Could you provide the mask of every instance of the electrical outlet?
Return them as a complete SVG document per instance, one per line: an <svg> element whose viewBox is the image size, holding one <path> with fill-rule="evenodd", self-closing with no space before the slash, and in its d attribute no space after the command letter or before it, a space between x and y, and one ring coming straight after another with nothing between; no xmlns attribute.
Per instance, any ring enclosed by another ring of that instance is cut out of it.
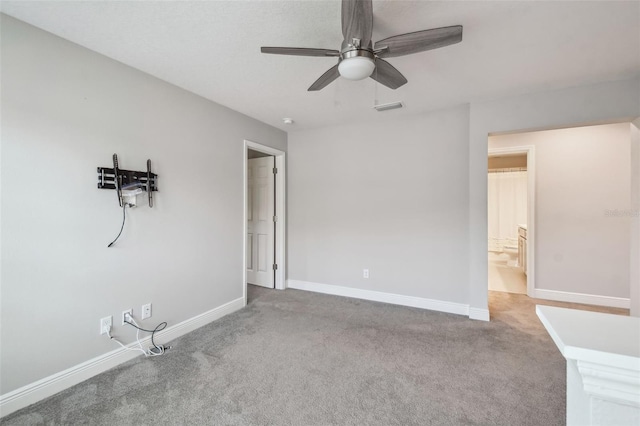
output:
<svg viewBox="0 0 640 426"><path fill-rule="evenodd" d="M112 326L112 316L107 316L109 317L105 317L100 320L100 333L101 335L109 333Z"/></svg>
<svg viewBox="0 0 640 426"><path fill-rule="evenodd" d="M363 269L363 278L368 279L369 277L369 270L367 269Z"/></svg>
<svg viewBox="0 0 640 426"><path fill-rule="evenodd" d="M152 315L152 304L150 303L143 305L141 309L141 317L143 320L151 317Z"/></svg>
<svg viewBox="0 0 640 426"><path fill-rule="evenodd" d="M132 317L133 319L132 313L132 309L129 309L122 312L122 325L125 325L127 321L128 322L131 322Z"/></svg>

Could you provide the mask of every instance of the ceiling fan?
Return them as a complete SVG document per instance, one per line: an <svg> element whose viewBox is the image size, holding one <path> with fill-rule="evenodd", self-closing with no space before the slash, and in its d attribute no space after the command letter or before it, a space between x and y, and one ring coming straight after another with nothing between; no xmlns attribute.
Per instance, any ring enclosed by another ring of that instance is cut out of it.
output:
<svg viewBox="0 0 640 426"><path fill-rule="evenodd" d="M308 91L317 91L322 89L340 76L352 80L359 80L369 77L392 89L396 89L407 83L406 78L388 62L383 59L411 54L442 47L460 42L462 38L462 26L460 25L425 30L393 36L373 43L371 39L373 22L372 0L342 0L341 20L344 40L340 51L336 50L316 48L272 47L261 47L261 53L289 55L323 57L338 57L338 63L327 71L309 87Z"/></svg>

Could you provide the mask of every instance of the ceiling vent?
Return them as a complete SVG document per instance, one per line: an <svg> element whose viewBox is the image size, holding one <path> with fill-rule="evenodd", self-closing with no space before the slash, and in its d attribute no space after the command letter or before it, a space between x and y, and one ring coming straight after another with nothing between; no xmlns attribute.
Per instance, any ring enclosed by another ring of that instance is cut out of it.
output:
<svg viewBox="0 0 640 426"><path fill-rule="evenodd" d="M402 102L391 102L393 103L389 103L376 105L373 107L378 111L385 111L394 109L403 108L404 106Z"/></svg>

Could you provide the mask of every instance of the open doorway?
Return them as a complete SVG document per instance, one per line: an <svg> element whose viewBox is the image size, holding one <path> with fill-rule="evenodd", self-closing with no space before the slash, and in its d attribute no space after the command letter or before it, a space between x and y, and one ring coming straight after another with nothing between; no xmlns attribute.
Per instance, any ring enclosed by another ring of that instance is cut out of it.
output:
<svg viewBox="0 0 640 426"><path fill-rule="evenodd" d="M535 170L531 165L532 156L528 153L529 207L527 225L527 295L534 298L581 304L626 308L630 307L630 270L631 248L630 222L634 213L631 208L631 180L630 142L631 134L629 122L622 122L543 130L489 134L488 155L503 155L520 153L528 146L535 147ZM534 180L536 191L531 191Z"/></svg>
<svg viewBox="0 0 640 426"><path fill-rule="evenodd" d="M275 288L275 268L277 264L275 260L275 234L278 225L275 219L275 179L276 175L275 156L249 149L248 154L247 177L247 247L246 251L247 263L246 267L247 279L247 284L270 288Z"/></svg>
<svg viewBox="0 0 640 426"><path fill-rule="evenodd" d="M243 258L243 294L246 305L247 297L247 285L256 285L269 288L281 289L285 288L285 173L285 152L253 142L244 140L244 207Z"/></svg>
<svg viewBox="0 0 640 426"><path fill-rule="evenodd" d="M533 295L533 251L534 179L533 146L509 147L511 148L490 149L488 155L488 278L489 290L494 291Z"/></svg>

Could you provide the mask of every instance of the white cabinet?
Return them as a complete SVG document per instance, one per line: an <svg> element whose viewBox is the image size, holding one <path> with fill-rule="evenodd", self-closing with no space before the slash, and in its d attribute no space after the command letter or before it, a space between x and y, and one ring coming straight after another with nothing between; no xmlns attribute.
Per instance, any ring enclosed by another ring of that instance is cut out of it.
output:
<svg viewBox="0 0 640 426"><path fill-rule="evenodd" d="M640 425L640 318L537 305L536 313L567 362L566 411L566 424L570 426L609 425Z"/></svg>
<svg viewBox="0 0 640 426"><path fill-rule="evenodd" d="M526 276L527 273L527 229L526 225L519 225L518 230L518 265L520 265Z"/></svg>

